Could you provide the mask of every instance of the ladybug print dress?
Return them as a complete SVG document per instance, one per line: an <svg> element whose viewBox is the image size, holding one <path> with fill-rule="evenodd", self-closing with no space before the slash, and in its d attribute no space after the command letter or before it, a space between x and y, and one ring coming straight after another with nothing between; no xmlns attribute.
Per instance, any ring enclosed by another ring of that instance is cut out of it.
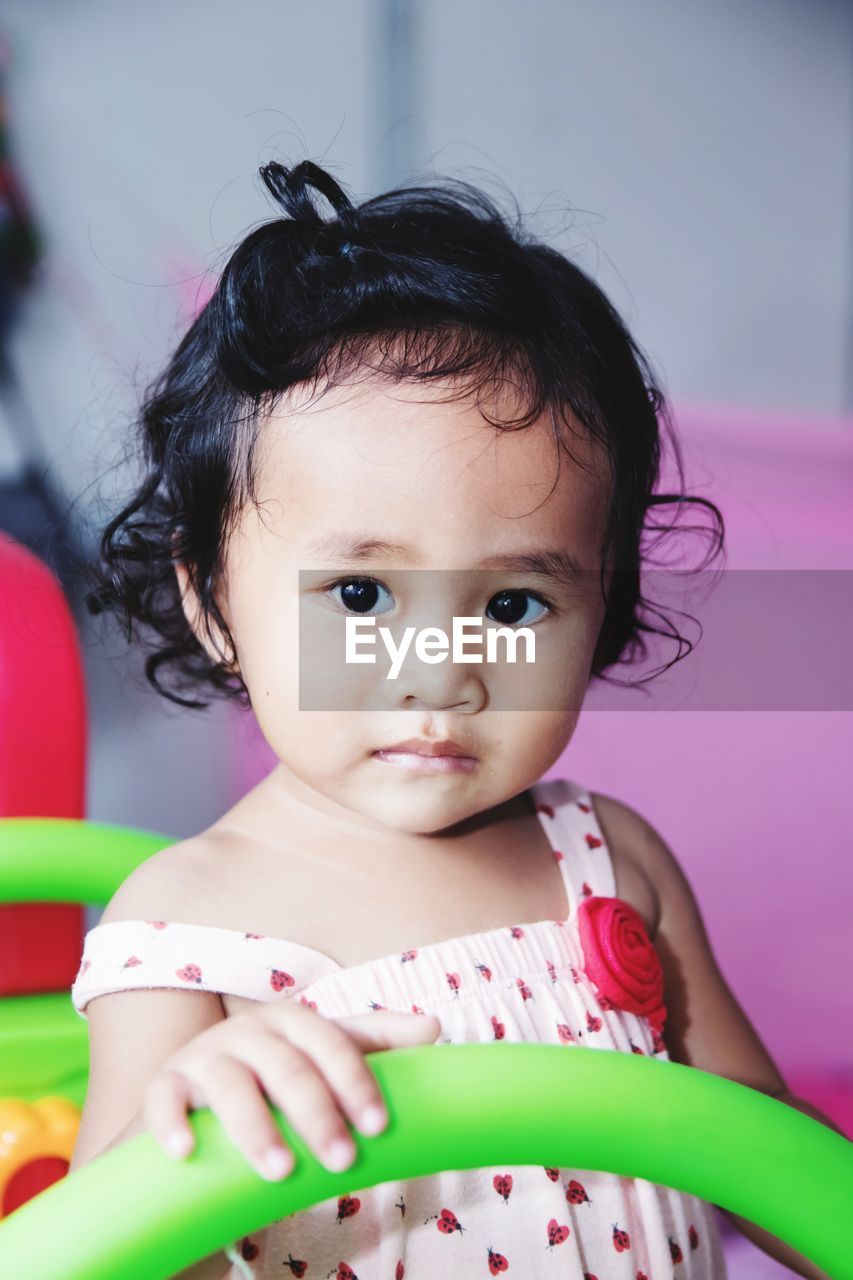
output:
<svg viewBox="0 0 853 1280"><path fill-rule="evenodd" d="M595 957L595 922L624 917L655 966L655 953L631 906L616 898L613 865L587 789L565 778L534 783L529 793L563 877L570 908L568 919L527 922L443 941L345 968L320 951L280 939L218 927L162 921L116 921L94 926L86 934L80 968L71 990L74 1007L84 1018L87 1002L101 994L140 987L191 987L263 1000L298 1000L332 1018L381 1009L436 1015L443 1027L436 1043L535 1042L668 1057L657 1003L607 985L600 955L615 956L611 936ZM505 1276L510 1280L726 1280L727 1271L714 1207L688 1194L637 1178L581 1169L510 1165L441 1173L347 1192L280 1219L228 1246L229 1280L305 1277L310 1280L474 1280Z"/></svg>

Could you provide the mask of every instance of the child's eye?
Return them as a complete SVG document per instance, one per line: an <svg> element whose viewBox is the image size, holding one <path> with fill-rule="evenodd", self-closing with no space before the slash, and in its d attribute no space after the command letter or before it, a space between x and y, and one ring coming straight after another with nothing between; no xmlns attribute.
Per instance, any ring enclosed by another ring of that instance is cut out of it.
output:
<svg viewBox="0 0 853 1280"><path fill-rule="evenodd" d="M375 606L377 593L385 591L390 597L390 593L377 579L367 576L359 576L340 579L328 588L328 592L333 592L340 587L345 596L339 601L347 610L356 614L369 614ZM380 610L381 613L389 610Z"/></svg>
<svg viewBox="0 0 853 1280"><path fill-rule="evenodd" d="M533 592L521 589L508 589L492 597L488 605L499 614L494 620L505 626L527 626L533 622L538 621L542 614L534 618L524 617L525 610L521 603L526 599L531 600L548 612L552 612L552 608L544 598Z"/></svg>
<svg viewBox="0 0 853 1280"><path fill-rule="evenodd" d="M349 612L358 614L387 613L393 608L394 601L392 593L374 577L360 575L339 579L328 586L327 590L334 600ZM489 600L485 612L492 621L508 627L527 626L552 612L554 606L535 591L516 589L500 591ZM534 604L534 616L529 616L528 611L530 604ZM381 607L383 594L387 596L386 608ZM537 604L540 612L535 614Z"/></svg>

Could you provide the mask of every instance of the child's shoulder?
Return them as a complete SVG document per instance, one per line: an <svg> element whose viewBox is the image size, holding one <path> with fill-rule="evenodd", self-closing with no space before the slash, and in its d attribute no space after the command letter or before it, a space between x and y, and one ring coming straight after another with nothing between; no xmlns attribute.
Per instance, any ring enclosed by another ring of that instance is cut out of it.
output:
<svg viewBox="0 0 853 1280"><path fill-rule="evenodd" d="M614 797L590 790L590 799L612 859L618 896L635 904L648 925L650 937L654 937L660 919L662 898L671 879L679 870L675 857L660 834L640 812Z"/></svg>
<svg viewBox="0 0 853 1280"><path fill-rule="evenodd" d="M226 852L226 842L222 833L213 827L195 836L180 840L150 856L128 875L112 896L101 917L101 923L147 919L161 919L203 924L221 923L216 918L216 904L221 896L220 889Z"/></svg>
<svg viewBox="0 0 853 1280"><path fill-rule="evenodd" d="M119 886L102 913L99 923L155 921L242 932L248 931L313 947L323 919L319 908L323 900L306 860L292 855L284 843L271 858L268 848L228 823L219 821L199 834L173 843L145 860Z"/></svg>
<svg viewBox="0 0 853 1280"><path fill-rule="evenodd" d="M670 919L679 918L690 928L703 928L700 909L689 880L674 852L665 839L646 817L630 806L610 796L589 792L602 830L613 857L617 881L621 870L622 878L641 877L652 896L655 928L649 934L654 938L665 908Z"/></svg>

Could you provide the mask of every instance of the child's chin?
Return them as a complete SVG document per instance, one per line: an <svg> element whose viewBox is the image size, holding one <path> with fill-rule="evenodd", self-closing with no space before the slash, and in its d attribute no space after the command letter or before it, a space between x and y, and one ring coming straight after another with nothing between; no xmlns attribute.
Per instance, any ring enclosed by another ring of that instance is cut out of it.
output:
<svg viewBox="0 0 853 1280"><path fill-rule="evenodd" d="M465 778L458 775L449 777L418 778L419 786L387 787L376 788L374 803L370 803L370 815L402 835L429 836L467 818L483 807L474 803L465 791Z"/></svg>

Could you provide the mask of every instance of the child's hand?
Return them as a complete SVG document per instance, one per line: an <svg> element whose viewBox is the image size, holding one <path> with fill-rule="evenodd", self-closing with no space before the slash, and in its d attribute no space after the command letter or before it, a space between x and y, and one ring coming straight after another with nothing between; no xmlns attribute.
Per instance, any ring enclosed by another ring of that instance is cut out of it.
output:
<svg viewBox="0 0 853 1280"><path fill-rule="evenodd" d="M350 1166L356 1152L345 1122L346 1115L366 1136L382 1132L389 1118L375 1076L363 1059L365 1053L434 1042L442 1028L437 1017L381 1010L329 1020L306 1006L295 1002L270 1005L229 1017L202 1032L171 1056L148 1084L143 1101L144 1122L170 1155L181 1158L192 1150L193 1134L185 1116L187 1108L211 1107L231 1139L264 1178L277 1181L293 1169L293 1156L282 1140L263 1096L267 1096L327 1167L336 1172ZM379 1114L371 1120L365 1113L376 1107Z"/></svg>

